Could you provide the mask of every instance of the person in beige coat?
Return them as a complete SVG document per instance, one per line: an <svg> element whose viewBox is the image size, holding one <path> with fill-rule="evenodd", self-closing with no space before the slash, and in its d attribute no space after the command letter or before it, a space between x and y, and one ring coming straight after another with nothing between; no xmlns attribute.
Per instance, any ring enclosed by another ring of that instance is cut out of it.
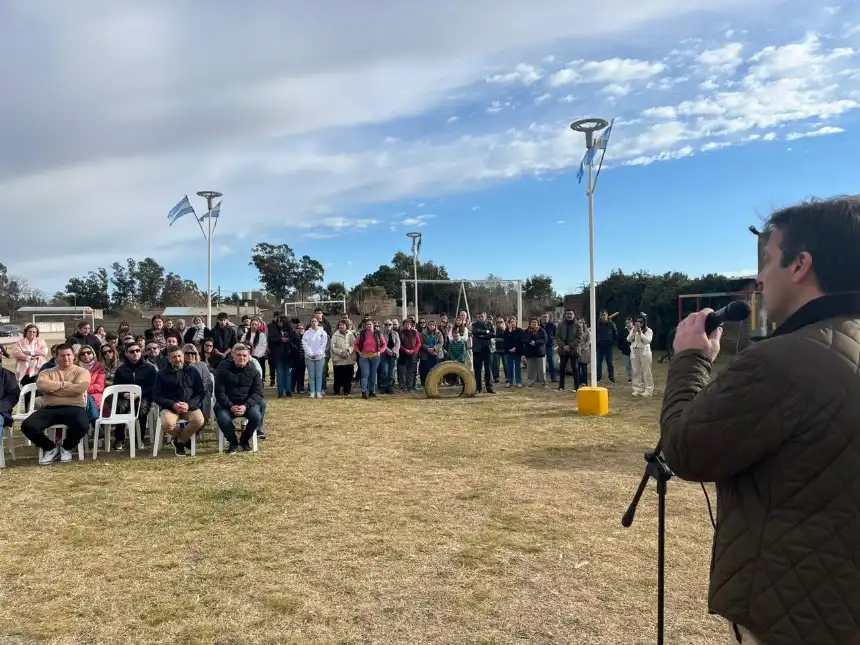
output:
<svg viewBox="0 0 860 645"><path fill-rule="evenodd" d="M355 332L348 329L347 321L341 320L331 338L331 354L334 367L334 395L341 394L349 397L354 374L354 366L356 362L356 355L354 348L356 337Z"/></svg>

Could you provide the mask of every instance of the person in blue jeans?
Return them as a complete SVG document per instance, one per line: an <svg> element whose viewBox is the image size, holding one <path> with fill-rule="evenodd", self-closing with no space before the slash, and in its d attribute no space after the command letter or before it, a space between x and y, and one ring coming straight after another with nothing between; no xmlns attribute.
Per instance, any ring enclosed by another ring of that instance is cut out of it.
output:
<svg viewBox="0 0 860 645"><path fill-rule="evenodd" d="M375 329L372 320L367 320L362 330L356 339L354 348L359 357L359 363L361 371L360 382L362 393L362 398L376 397L376 379L380 361L380 356L384 354L387 347L385 338L378 329Z"/></svg>
<svg viewBox="0 0 860 645"><path fill-rule="evenodd" d="M495 320L495 331L493 340L491 361L494 384L500 383L500 365L504 372L507 381L508 377L507 365L504 359L504 334L506 327L504 319L500 317Z"/></svg>
<svg viewBox="0 0 860 645"><path fill-rule="evenodd" d="M419 371L421 386L425 385L427 374L436 366L439 361L444 359L444 338L441 332L437 331L435 321L430 321L421 335L421 346L419 352L420 358Z"/></svg>
<svg viewBox="0 0 860 645"><path fill-rule="evenodd" d="M391 320L385 320L382 332L385 338L386 344L386 349L380 356L379 381L379 389L381 393L393 394L394 379L397 369L397 360L399 356L401 342L399 332L393 328L393 324Z"/></svg>
<svg viewBox="0 0 860 645"><path fill-rule="evenodd" d="M596 367L598 384L602 379L602 365L605 360L609 379L613 384L615 381L615 377L613 361L613 351L617 344L618 336L618 331L614 322L609 318L606 310L602 310L597 321L597 329L593 331L593 340L596 344L597 367Z"/></svg>
<svg viewBox="0 0 860 645"><path fill-rule="evenodd" d="M250 363L250 351L247 346L240 343L233 346L231 353L232 360L223 360L219 365L215 378L215 414L218 425L228 444L227 455L235 455L240 447L244 451L251 451L250 440L262 424L260 404L263 399L263 388L261 372ZM241 437L237 438L233 421L241 416L248 420Z"/></svg>
<svg viewBox="0 0 860 645"><path fill-rule="evenodd" d="M557 382L558 379L555 362L555 341L557 328L555 323L551 321L551 316L547 312L541 315L540 326L545 332L547 337L546 350L546 365L552 382Z"/></svg>
<svg viewBox="0 0 860 645"><path fill-rule="evenodd" d="M522 351L524 331L518 327L518 322L516 318L512 317L508 321L508 325L503 337L504 343L503 347L507 381L506 388L516 387L521 389L522 385Z"/></svg>
<svg viewBox="0 0 860 645"><path fill-rule="evenodd" d="M329 336L317 318L311 318L309 326L302 336L302 347L304 351L305 362L308 373L308 386L310 398L323 398L323 391L324 385L323 376L326 353L329 342Z"/></svg>
<svg viewBox="0 0 860 645"><path fill-rule="evenodd" d="M290 338L294 332L289 319L285 316L281 316L267 329L267 342L270 359L270 369L276 377L278 398L292 396L292 354Z"/></svg>

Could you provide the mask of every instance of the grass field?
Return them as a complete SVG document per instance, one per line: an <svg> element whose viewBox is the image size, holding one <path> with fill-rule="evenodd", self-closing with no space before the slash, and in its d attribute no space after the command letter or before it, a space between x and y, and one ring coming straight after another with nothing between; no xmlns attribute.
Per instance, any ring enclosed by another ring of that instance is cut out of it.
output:
<svg viewBox="0 0 860 645"><path fill-rule="evenodd" d="M625 385L612 388L610 418L580 418L575 411L575 394L538 391L506 391L494 397L432 401L416 396L375 399L272 400L262 452L229 458L218 454L210 437L196 458L118 458L42 468L27 458L0 472L0 645L157 643L234 645L265 644L610 644L654 642L656 615L656 495L652 486L643 499L634 527L622 530L620 521L643 471L642 453L655 444L661 390L653 400L633 399ZM673 480L669 491L667 609L667 642L695 645L723 641L725 628L707 614L705 600L711 533L701 488ZM663 366L655 365L659 389L664 379Z"/></svg>

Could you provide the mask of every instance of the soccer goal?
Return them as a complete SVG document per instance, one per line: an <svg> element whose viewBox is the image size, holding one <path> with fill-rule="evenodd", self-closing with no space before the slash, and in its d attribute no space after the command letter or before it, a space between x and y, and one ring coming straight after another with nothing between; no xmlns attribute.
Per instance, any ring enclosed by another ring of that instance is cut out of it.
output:
<svg viewBox="0 0 860 645"><path fill-rule="evenodd" d="M413 312L417 320L419 316L418 284L441 284L458 285L457 305L451 315L456 316L461 311L465 311L469 320L472 320L472 311L486 311L490 317L502 316L506 318L515 314L521 328L523 324L522 280L457 280L423 279L414 280L403 279L401 283L402 307L402 316L405 320L409 314L408 307L408 286L413 285Z"/></svg>
<svg viewBox="0 0 860 645"><path fill-rule="evenodd" d="M282 302L283 311L285 316L290 316L289 309L291 306L294 312L294 316L298 317L309 309L311 314L318 307L323 307L326 305L339 305L343 313L347 313L347 300L345 298L341 300L322 300L308 301Z"/></svg>

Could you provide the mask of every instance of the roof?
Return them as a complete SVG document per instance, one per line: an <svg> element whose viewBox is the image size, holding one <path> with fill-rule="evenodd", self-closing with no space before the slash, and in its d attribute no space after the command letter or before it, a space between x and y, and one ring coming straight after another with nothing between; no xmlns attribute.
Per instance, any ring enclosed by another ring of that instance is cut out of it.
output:
<svg viewBox="0 0 860 645"><path fill-rule="evenodd" d="M26 306L18 309L16 313L45 314L66 314L70 315L83 314L93 314L93 308L86 306Z"/></svg>

